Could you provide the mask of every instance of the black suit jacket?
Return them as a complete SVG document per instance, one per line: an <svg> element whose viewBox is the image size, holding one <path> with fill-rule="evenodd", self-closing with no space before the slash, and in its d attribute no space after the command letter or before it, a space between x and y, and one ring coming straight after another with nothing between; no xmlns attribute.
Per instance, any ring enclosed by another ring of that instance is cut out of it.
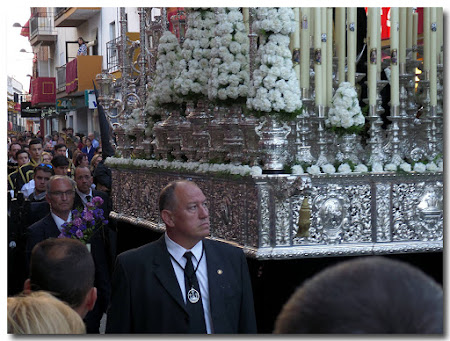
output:
<svg viewBox="0 0 450 341"><path fill-rule="evenodd" d="M108 312L106 333L187 333L189 321L180 289L170 258L163 235L159 240L120 254L117 258L113 277L111 302ZM207 267L211 313L214 333L256 333L256 325L251 284L246 259L242 251L225 243L204 239L204 245L207 262Z"/></svg>
<svg viewBox="0 0 450 341"><path fill-rule="evenodd" d="M91 239L91 250L95 265L95 285L97 288L98 298L93 310L89 312L85 318L88 333L98 333L101 319L108 306L111 293L111 281L112 265L113 259L111 241L112 237L110 235L115 232L110 231L108 224L98 231ZM101 197L104 201L100 208L104 211L103 215L105 219L108 219L111 208L111 201L109 197L106 193L92 189L92 197L98 196ZM75 195L73 209L77 209L82 210L84 206L80 196L76 193Z"/></svg>

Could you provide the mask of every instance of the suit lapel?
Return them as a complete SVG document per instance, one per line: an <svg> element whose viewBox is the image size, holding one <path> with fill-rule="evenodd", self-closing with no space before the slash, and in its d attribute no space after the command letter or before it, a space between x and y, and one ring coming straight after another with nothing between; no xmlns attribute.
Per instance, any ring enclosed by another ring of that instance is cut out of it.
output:
<svg viewBox="0 0 450 341"><path fill-rule="evenodd" d="M153 262L154 271L155 275L161 283L162 285L177 303L186 311L185 303L182 297L181 291L170 259L170 255L167 249L163 235L160 239L156 241L158 247L156 248L157 252Z"/></svg>
<svg viewBox="0 0 450 341"><path fill-rule="evenodd" d="M226 286L227 269L224 269L224 263L220 256L215 249L210 240L205 239L203 240L207 262L208 282L211 314L216 332L219 332L218 328L221 323L216 323L220 320L223 320L223 316L224 308L226 305L224 294L224 286Z"/></svg>
<svg viewBox="0 0 450 341"><path fill-rule="evenodd" d="M50 213L45 221L46 226L45 227L45 232L47 236L45 237L50 238L54 238L59 236L60 234L60 232L51 214L52 213Z"/></svg>

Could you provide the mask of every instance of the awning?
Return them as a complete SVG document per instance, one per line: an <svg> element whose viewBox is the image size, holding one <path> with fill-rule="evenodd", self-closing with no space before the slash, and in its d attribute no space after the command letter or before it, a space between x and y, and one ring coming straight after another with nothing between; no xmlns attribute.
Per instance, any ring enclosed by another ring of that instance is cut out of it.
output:
<svg viewBox="0 0 450 341"><path fill-rule="evenodd" d="M30 34L29 25L29 19L22 27L20 35L24 36L29 38Z"/></svg>

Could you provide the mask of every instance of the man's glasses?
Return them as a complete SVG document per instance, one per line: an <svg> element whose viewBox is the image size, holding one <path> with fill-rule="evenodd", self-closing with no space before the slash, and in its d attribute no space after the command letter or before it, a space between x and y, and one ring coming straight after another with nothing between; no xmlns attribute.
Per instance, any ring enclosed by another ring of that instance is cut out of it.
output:
<svg viewBox="0 0 450 341"><path fill-rule="evenodd" d="M56 191L48 192L49 194L59 197L63 197L64 195L66 196L70 196L74 195L75 191L74 190L71 190L63 192L59 191Z"/></svg>

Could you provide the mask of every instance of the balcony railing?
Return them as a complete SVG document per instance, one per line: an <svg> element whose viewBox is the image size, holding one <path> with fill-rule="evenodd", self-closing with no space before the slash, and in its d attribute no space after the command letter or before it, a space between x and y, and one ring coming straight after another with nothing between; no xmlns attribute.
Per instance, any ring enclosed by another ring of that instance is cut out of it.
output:
<svg viewBox="0 0 450 341"><path fill-rule="evenodd" d="M120 70L121 61L120 50L122 39L123 38L119 37L106 43L107 61L107 69L109 73L112 73Z"/></svg>
<svg viewBox="0 0 450 341"><path fill-rule="evenodd" d="M56 69L56 79L57 85L56 83L57 91L57 92L61 92L65 91L66 87L66 65L62 65L64 66L58 67Z"/></svg>
<svg viewBox="0 0 450 341"><path fill-rule="evenodd" d="M33 40L37 36L55 36L55 39L51 39L56 41L57 32L55 28L54 21L53 12L37 12L31 17L29 22L30 26L30 40Z"/></svg>

